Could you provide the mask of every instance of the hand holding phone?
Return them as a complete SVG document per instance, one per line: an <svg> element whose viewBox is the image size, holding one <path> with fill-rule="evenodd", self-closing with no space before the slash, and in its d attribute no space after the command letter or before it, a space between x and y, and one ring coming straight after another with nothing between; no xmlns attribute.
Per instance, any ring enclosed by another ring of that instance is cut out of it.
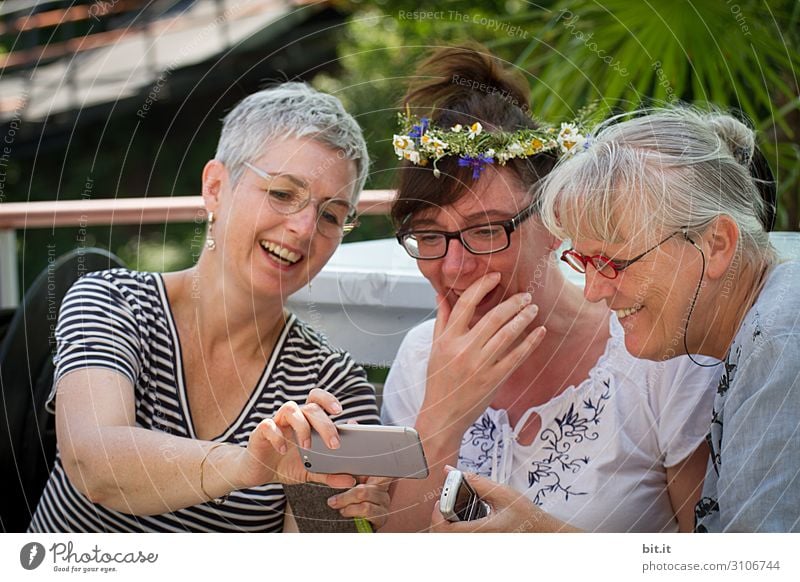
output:
<svg viewBox="0 0 800 582"><path fill-rule="evenodd" d="M479 498L477 494L464 477L463 472L456 470L451 470L447 475L440 498L439 511L447 520L452 522L477 520L488 516L490 512L490 506Z"/></svg>

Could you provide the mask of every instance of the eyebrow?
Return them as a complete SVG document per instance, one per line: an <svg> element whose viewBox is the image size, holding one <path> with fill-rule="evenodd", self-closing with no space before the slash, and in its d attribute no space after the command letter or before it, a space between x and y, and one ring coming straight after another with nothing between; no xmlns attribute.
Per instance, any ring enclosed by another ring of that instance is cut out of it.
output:
<svg viewBox="0 0 800 582"><path fill-rule="evenodd" d="M265 171L264 173L274 179L280 177L285 178L289 180L299 187L303 188L308 189L308 183L302 179L292 174L284 173L271 173Z"/></svg>

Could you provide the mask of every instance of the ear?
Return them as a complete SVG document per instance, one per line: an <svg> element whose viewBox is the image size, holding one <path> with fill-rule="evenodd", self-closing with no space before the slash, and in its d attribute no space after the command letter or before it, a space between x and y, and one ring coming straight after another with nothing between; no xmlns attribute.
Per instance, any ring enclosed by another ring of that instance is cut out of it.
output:
<svg viewBox="0 0 800 582"><path fill-rule="evenodd" d="M724 215L719 217L711 224L703 235L703 242L707 250L706 259L706 273L709 279L719 279L727 275L736 255L739 238L739 230L734 220Z"/></svg>
<svg viewBox="0 0 800 582"><path fill-rule="evenodd" d="M212 159L206 163L202 175L202 194L206 209L210 212L217 212L220 204L220 198L225 185L227 184L228 178L227 170L223 163L217 160Z"/></svg>

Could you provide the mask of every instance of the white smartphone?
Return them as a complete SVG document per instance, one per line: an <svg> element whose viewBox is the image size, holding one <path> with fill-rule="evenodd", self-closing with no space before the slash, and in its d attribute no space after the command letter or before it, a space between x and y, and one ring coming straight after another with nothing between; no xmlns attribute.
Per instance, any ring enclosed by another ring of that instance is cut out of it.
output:
<svg viewBox="0 0 800 582"><path fill-rule="evenodd" d="M419 435L413 428L393 426L344 424L336 426L341 444L338 449L329 449L317 432L312 430L312 443L309 449L300 448L301 458L306 469L310 472L326 474L348 474L356 476L375 476L422 479L427 477L429 472Z"/></svg>
<svg viewBox="0 0 800 582"><path fill-rule="evenodd" d="M476 520L488 516L490 512L490 506L480 499L472 487L468 484L461 471L451 470L447 475L440 498L439 511L447 520L452 522Z"/></svg>

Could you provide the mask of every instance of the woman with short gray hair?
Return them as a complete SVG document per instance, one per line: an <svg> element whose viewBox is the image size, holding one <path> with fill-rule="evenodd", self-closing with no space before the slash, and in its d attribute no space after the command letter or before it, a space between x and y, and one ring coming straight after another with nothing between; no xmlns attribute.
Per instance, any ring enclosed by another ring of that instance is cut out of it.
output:
<svg viewBox="0 0 800 582"><path fill-rule="evenodd" d="M629 120L612 119L597 130L586 150L560 163L544 182L541 193L541 218L551 232L571 240L573 248L564 252L561 259L586 276L585 297L592 301L605 301L617 314L625 331L626 348L636 357L663 361L683 354L712 356L725 365L717 392L708 440L712 450L702 497L696 508L696 531L800 531L800 453L797 417L800 412L800 279L800 262L780 262L767 234L775 214L768 193L775 191L752 130L730 115L684 107L668 109L645 111Z"/></svg>
<svg viewBox="0 0 800 582"><path fill-rule="evenodd" d="M345 518L364 517L380 528L389 506L388 480L371 477L358 486L350 475L314 475L306 471L294 443L309 447L312 427L330 449L340 446L333 420L378 423L375 395L362 368L284 308L285 300L318 273L334 253L344 235L355 226L355 204L368 172L368 156L360 129L336 98L299 83L288 83L249 95L226 116L216 156L204 166L201 189L208 216L207 234L197 264L185 271L160 274L118 269L88 274L75 284L64 299L57 327L57 369L48 407L57 415L58 457L29 529L38 532L182 532L205 531L262 532L283 531L286 503L283 485L319 481L344 490L328 502Z"/></svg>

